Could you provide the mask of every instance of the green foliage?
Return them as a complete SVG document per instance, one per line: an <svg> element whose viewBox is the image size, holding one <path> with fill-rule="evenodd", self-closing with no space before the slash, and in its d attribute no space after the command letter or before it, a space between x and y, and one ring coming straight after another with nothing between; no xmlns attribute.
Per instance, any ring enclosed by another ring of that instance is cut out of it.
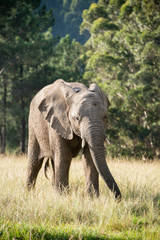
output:
<svg viewBox="0 0 160 240"><path fill-rule="evenodd" d="M118 8L122 6L123 3L124 5L125 1L126 0L110 0L109 3L110 6Z"/></svg>
<svg viewBox="0 0 160 240"><path fill-rule="evenodd" d="M80 43L76 42L75 40L71 40L71 36L67 35L65 37L61 39L57 45L55 46L54 51L55 51L49 65L55 68L56 69L54 75L55 79L62 78L67 81L70 82L81 82L84 80L82 80L84 72L85 64L85 58L84 51L85 51L84 47L82 47Z"/></svg>
<svg viewBox="0 0 160 240"><path fill-rule="evenodd" d="M19 144L26 145L25 140L22 144L22 139L26 139L28 110L30 101L35 93L44 86L59 78L63 78L67 81L80 81L88 85L92 82L96 82L109 96L111 103L109 111L109 119L110 125L107 132L112 144L108 147L109 153L113 156L123 155L148 158L160 157L160 89L159 77L160 73L160 6L159 1L151 0L134 1L124 0L98 0L77 1L79 0L48 1L44 0L40 4L40 0L29 1L11 0L2 1L0 11L0 105L0 132L1 152L3 152L2 146L6 144L8 148L16 149ZM55 36L63 36L63 38L54 38L51 33ZM84 35L79 35L79 26L81 31ZM86 42L83 47L79 42ZM45 2L47 7L43 6ZM53 17L54 11L55 22Z"/></svg>
<svg viewBox="0 0 160 240"><path fill-rule="evenodd" d="M3 239L8 239L6 238L13 239L32 239L30 240L49 239L47 240L53 239L68 240L72 238L75 239L86 239L95 240L99 239L104 240L107 238L105 236L101 234L101 235L96 232L93 230L85 228L83 228L83 233L81 233L71 225L72 226L68 225L61 227L47 228L47 230L45 226L29 226L29 224L7 223L6 224L2 222L3 226L2 230L0 232L0 237Z"/></svg>
<svg viewBox="0 0 160 240"><path fill-rule="evenodd" d="M108 20L102 17L97 18L99 19L94 20L94 21L90 30L90 32L91 34L96 33L98 33L100 31L101 33L107 30L117 30L118 28L115 24L109 23Z"/></svg>
<svg viewBox="0 0 160 240"><path fill-rule="evenodd" d="M20 145L20 151L24 153L27 139L27 124L29 105L32 98L41 88L59 78L63 78L67 81L82 81L84 70L84 60L85 62L84 48L77 42L68 35L60 40L53 38L51 28L54 24L54 20L52 10L46 11L46 6L39 7L35 4L31 4L26 1L17 1L15 5L15 1L10 2L11 5L4 6L5 12L1 12L0 19L5 20L1 23L0 38L0 50L1 54L0 61L0 103L2 107L0 110L0 138L1 152L4 152L4 148L17 151ZM32 6L36 6L36 9ZM39 1L37 0L37 5Z"/></svg>
<svg viewBox="0 0 160 240"><path fill-rule="evenodd" d="M124 18L131 14L132 12L132 7L129 0L128 0L121 6L120 11L120 17L124 17Z"/></svg>
<svg viewBox="0 0 160 240"><path fill-rule="evenodd" d="M121 155L127 155L139 157L145 156L151 158L160 155L159 147L160 141L159 133L160 125L160 117L158 113L160 112L160 92L159 87L160 65L160 7L159 2L152 1L141 1L137 0L133 1L128 0L124 1L111 0L106 2L100 1L96 4L92 4L88 10L83 13L83 22L81 26L81 30L90 30L91 36L86 45L89 50L89 54L86 54L87 58L87 62L85 71L84 78L96 82L109 94L111 101L111 107L109 111L110 128L107 132L113 144L109 147L109 151L112 156ZM96 9L102 10L93 15Z"/></svg>
<svg viewBox="0 0 160 240"><path fill-rule="evenodd" d="M6 12L1 13L0 18L5 20L1 26L0 37L1 50L0 67L1 74L0 78L1 82L2 96L0 99L2 105L4 105L1 112L1 116L5 116L0 121L0 129L6 128L6 130L0 131L2 139L6 133L8 147L12 146L13 149L19 140L21 146L21 151L25 152L25 143L27 127L27 120L29 103L34 93L40 86L44 86L44 82L41 83L39 77L39 73L42 72L46 64L48 64L48 58L52 55L53 39L51 32L48 28L54 24L54 21L52 11L46 12L45 6L35 11L35 7L39 2L33 4L23 1L8 1L11 3L10 8L7 5ZM4 84L5 82L5 90L3 90ZM14 134L16 130L18 134Z"/></svg>

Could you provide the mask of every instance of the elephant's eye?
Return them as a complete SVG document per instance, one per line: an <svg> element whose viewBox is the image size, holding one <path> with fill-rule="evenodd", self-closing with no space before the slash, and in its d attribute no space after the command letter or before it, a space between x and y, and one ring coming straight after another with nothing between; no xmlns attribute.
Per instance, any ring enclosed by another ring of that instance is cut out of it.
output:
<svg viewBox="0 0 160 240"><path fill-rule="evenodd" d="M104 118L104 120L107 120L107 115L105 115Z"/></svg>
<svg viewBox="0 0 160 240"><path fill-rule="evenodd" d="M79 121L79 117L74 118L78 121Z"/></svg>
<svg viewBox="0 0 160 240"><path fill-rule="evenodd" d="M73 88L76 93L80 92L80 88Z"/></svg>
<svg viewBox="0 0 160 240"><path fill-rule="evenodd" d="M76 121L79 121L80 120L79 116L75 116L72 118Z"/></svg>

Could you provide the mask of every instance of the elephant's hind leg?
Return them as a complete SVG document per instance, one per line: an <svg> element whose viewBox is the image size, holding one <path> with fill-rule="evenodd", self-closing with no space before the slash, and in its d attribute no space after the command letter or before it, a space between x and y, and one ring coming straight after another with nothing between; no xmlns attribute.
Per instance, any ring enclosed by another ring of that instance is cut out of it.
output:
<svg viewBox="0 0 160 240"><path fill-rule="evenodd" d="M30 161L28 165L27 183L27 186L28 190L29 190L33 188L34 188L36 182L37 176L39 172L39 171L41 168L43 162L43 158L41 159L34 159L34 161L32 162Z"/></svg>
<svg viewBox="0 0 160 240"><path fill-rule="evenodd" d="M39 146L38 142L34 133L30 131L29 136L28 153L28 163L27 180L27 187L29 191L32 188L34 188L39 171L41 168L43 162L43 158L41 159L38 158L40 149Z"/></svg>

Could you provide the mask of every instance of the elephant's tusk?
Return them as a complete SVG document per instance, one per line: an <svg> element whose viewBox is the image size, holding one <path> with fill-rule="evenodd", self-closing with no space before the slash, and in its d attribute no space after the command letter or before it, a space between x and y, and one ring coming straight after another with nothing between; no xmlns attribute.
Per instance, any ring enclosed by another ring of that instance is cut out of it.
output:
<svg viewBox="0 0 160 240"><path fill-rule="evenodd" d="M106 136L105 141L109 146L111 144L107 137Z"/></svg>
<svg viewBox="0 0 160 240"><path fill-rule="evenodd" d="M83 137L82 142L82 148L84 148L86 143L85 139Z"/></svg>

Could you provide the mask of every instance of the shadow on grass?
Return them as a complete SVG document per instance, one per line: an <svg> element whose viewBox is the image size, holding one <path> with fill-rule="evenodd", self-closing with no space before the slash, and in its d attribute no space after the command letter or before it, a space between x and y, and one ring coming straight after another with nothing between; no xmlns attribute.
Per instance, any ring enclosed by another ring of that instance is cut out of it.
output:
<svg viewBox="0 0 160 240"><path fill-rule="evenodd" d="M80 231L69 228L52 228L46 227L48 228L42 227L33 227L35 226L30 227L20 224L14 224L8 223L4 224L0 223L0 239L19 240L42 240L40 239L47 240L98 240L135 240L135 238L127 236L126 237L122 236L110 235L103 235L99 234L93 230L84 230L84 234L82 230ZM136 238L136 240L141 240L138 238Z"/></svg>

